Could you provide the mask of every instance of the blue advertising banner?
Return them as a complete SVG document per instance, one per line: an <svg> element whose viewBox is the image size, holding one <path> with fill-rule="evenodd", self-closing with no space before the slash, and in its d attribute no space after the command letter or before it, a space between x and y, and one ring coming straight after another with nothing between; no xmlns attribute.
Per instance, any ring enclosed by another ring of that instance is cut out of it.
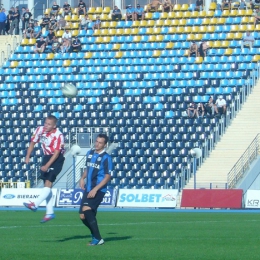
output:
<svg viewBox="0 0 260 260"><path fill-rule="evenodd" d="M58 193L56 206L59 207L71 207L71 206L75 207L79 207L80 205L83 194L84 191L81 189L60 189ZM115 206L117 191L118 190L112 189L108 189L100 206Z"/></svg>

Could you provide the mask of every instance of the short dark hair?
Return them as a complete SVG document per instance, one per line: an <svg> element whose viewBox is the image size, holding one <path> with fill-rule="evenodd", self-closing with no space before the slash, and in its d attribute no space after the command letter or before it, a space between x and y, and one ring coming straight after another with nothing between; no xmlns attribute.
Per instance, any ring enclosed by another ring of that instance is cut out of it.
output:
<svg viewBox="0 0 260 260"><path fill-rule="evenodd" d="M53 120L55 123L56 124L58 120L54 115L50 115L46 117L46 119Z"/></svg>
<svg viewBox="0 0 260 260"><path fill-rule="evenodd" d="M105 134L102 133L98 135L97 138L104 138L105 139L105 143L106 145L109 140L108 136Z"/></svg>

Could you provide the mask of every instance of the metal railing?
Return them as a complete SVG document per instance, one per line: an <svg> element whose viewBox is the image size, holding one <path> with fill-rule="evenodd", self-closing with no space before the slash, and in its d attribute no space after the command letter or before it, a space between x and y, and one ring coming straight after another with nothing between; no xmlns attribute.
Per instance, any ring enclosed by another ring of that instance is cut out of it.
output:
<svg viewBox="0 0 260 260"><path fill-rule="evenodd" d="M228 174L228 187L232 189L233 188L235 188L236 184L241 180L246 172L249 168L251 163L256 159L259 154L260 140L260 134L258 134L246 150L243 155L242 155L234 166Z"/></svg>

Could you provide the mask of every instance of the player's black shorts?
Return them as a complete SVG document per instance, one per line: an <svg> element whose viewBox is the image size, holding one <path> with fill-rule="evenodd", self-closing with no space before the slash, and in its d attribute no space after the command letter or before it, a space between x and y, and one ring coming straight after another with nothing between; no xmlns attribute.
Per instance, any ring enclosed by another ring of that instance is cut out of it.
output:
<svg viewBox="0 0 260 260"><path fill-rule="evenodd" d="M105 195L105 192L99 191L95 194L97 195L93 198L87 198L88 192L84 192L83 195L81 202L81 207L80 205L79 213L82 214L82 208L83 206L87 206L91 208L92 210L97 211L97 209L102 201Z"/></svg>
<svg viewBox="0 0 260 260"><path fill-rule="evenodd" d="M49 170L50 171L46 172L41 171L41 175L40 178L44 180L48 180L53 183L55 180L58 174L61 172L65 158L64 158L63 154L60 154L59 156L49 168ZM42 159L42 166L44 165L49 161L52 156L53 155L44 155Z"/></svg>

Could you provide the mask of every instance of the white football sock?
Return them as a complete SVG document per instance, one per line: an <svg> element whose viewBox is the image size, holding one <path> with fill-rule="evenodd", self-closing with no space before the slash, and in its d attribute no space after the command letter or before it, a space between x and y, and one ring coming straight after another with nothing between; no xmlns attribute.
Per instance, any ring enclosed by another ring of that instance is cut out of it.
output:
<svg viewBox="0 0 260 260"><path fill-rule="evenodd" d="M52 190L51 190L48 197L46 199L46 215L49 215L54 213L53 206L53 195Z"/></svg>
<svg viewBox="0 0 260 260"><path fill-rule="evenodd" d="M41 203L45 200L46 200L46 199L49 195L51 191L51 188L47 187L44 187L42 190L42 191L39 197L38 198L35 203L35 206L38 208Z"/></svg>

